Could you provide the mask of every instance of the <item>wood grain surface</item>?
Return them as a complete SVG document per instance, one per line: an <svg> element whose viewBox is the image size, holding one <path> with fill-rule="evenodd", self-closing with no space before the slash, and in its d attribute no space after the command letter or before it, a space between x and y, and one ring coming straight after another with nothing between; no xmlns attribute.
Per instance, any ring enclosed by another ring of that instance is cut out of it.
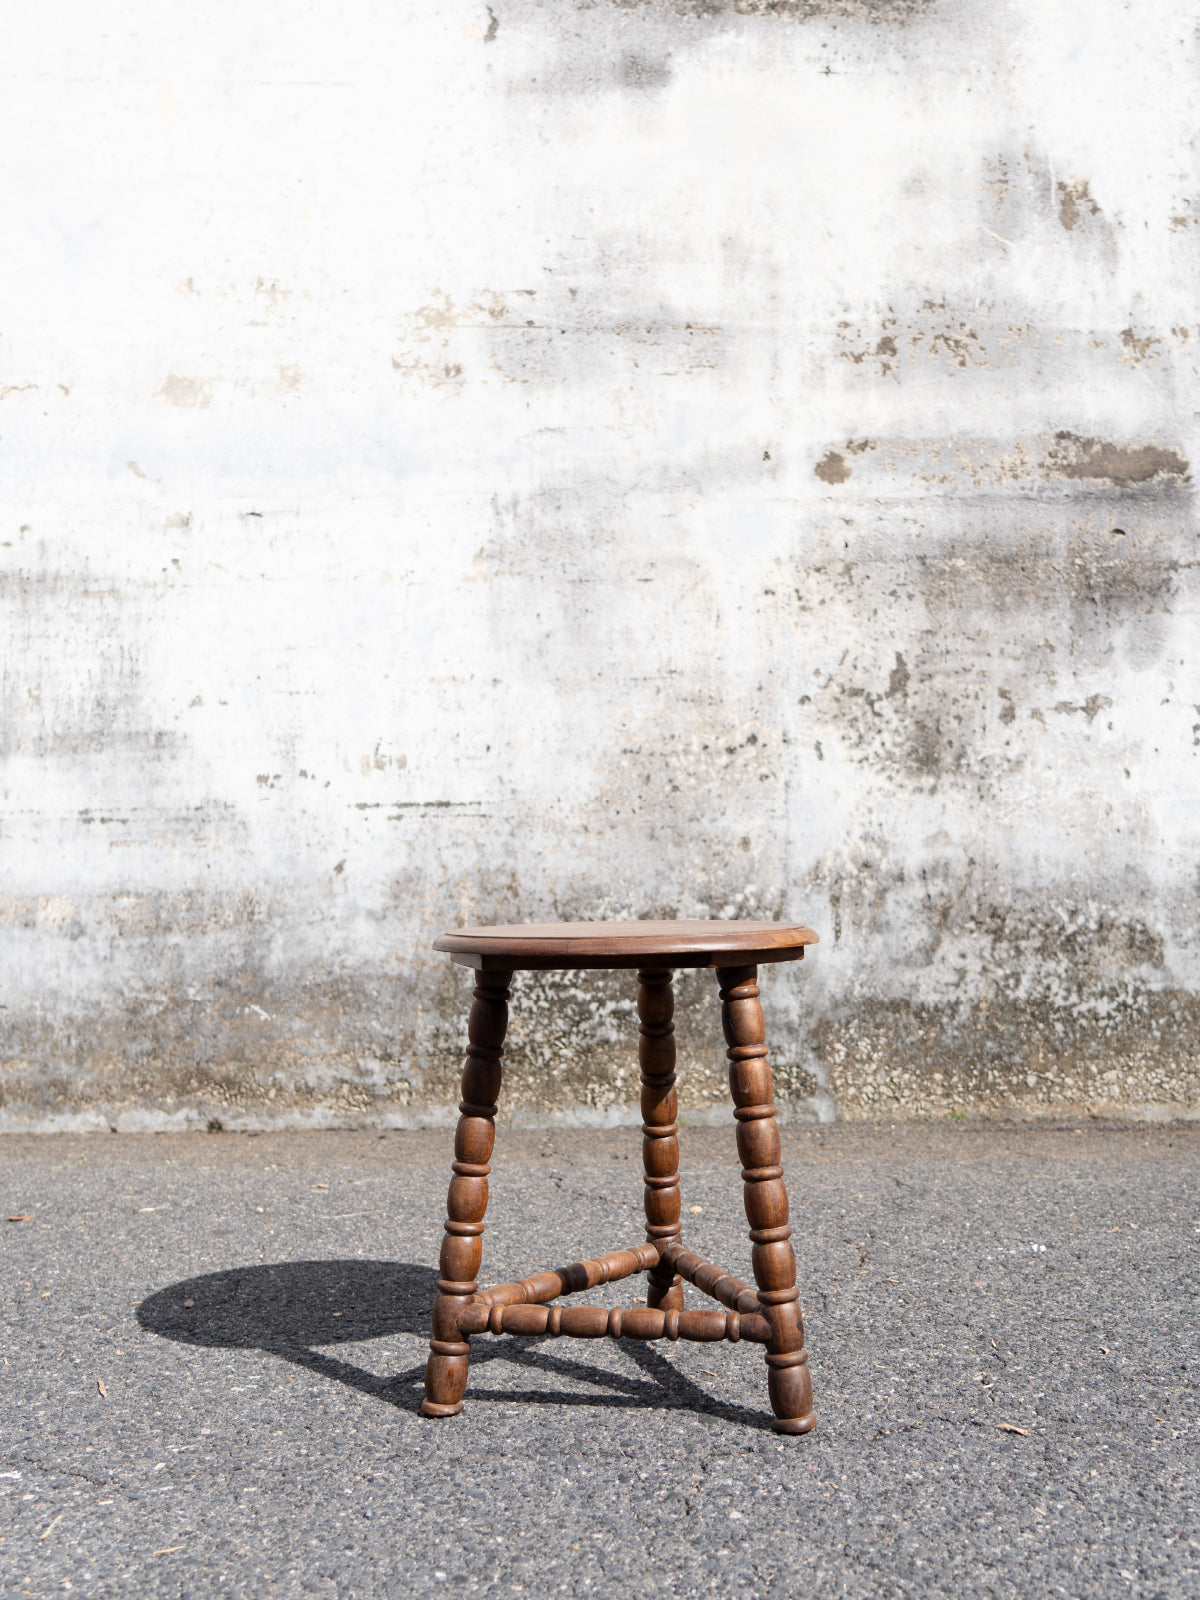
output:
<svg viewBox="0 0 1200 1600"><path fill-rule="evenodd" d="M456 962L483 970L612 969L642 967L661 957L666 967L691 968L757 964L802 959L804 947L819 942L814 930L792 922L712 921L652 921L498 925L451 930L434 941L434 949L451 954Z"/></svg>

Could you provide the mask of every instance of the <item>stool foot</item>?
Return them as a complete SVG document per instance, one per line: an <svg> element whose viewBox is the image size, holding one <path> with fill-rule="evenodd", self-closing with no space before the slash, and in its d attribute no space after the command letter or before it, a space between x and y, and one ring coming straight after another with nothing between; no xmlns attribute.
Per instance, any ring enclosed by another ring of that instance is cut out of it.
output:
<svg viewBox="0 0 1200 1600"><path fill-rule="evenodd" d="M773 1431L778 1433L795 1435L804 1434L812 1430L816 1424L815 1415L810 1411L806 1417L792 1419L777 1417L773 1422Z"/></svg>
<svg viewBox="0 0 1200 1600"><path fill-rule="evenodd" d="M455 1416L461 1413L463 1409L463 1401L450 1405L442 1405L434 1403L428 1400L423 1400L420 1409L421 1414L427 1417L438 1418Z"/></svg>
<svg viewBox="0 0 1200 1600"><path fill-rule="evenodd" d="M775 1416L774 1431L801 1433L809 1431L815 1425L811 1382L807 1366L807 1354L802 1348L782 1355L775 1352L778 1341L778 1329L776 1325L766 1353L769 1399Z"/></svg>
<svg viewBox="0 0 1200 1600"><path fill-rule="evenodd" d="M463 1340L458 1351L448 1352L444 1348L432 1351L427 1362L425 1378L425 1397L420 1408L423 1415L434 1417L452 1416L461 1412L468 1375L469 1345Z"/></svg>

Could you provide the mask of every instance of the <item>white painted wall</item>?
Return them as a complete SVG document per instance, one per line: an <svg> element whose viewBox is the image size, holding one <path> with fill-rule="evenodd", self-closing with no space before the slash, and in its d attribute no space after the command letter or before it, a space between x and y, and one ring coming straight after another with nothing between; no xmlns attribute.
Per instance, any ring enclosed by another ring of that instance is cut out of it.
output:
<svg viewBox="0 0 1200 1600"><path fill-rule="evenodd" d="M1177 0L1024 3L512 3L353 7L246 0L188 11L140 3L43 5L10 18L4 67L0 276L0 497L5 616L0 823L5 1040L0 1113L7 1127L423 1120L450 1101L466 984L426 948L453 922L617 915L787 915L811 921L825 941L807 963L768 978L782 1093L803 1112L1197 1105L1197 582L1191 468L1197 448L1198 87L1195 10ZM508 1103L525 1115L623 1116L629 1102L627 984L530 982L518 996ZM709 980L685 979L680 1023L693 1116L722 1096Z"/></svg>

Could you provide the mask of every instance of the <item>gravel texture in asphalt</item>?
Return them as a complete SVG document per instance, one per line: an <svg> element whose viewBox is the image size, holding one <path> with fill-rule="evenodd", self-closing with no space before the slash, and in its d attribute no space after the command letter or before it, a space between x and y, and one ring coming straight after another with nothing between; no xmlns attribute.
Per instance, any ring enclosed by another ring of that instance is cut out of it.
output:
<svg viewBox="0 0 1200 1600"><path fill-rule="evenodd" d="M806 1438L772 1433L761 1351L753 1346L476 1338L465 1413L436 1423L417 1411L452 1137L442 1132L9 1137L5 1140L0 1405L0 1595L323 1595L1200 1596L1198 1309L1200 1127L934 1125L791 1127L784 1145L819 1424ZM640 1140L635 1132L502 1132L497 1141L482 1281L497 1281L641 1240ZM732 1131L682 1130L685 1240L741 1277L750 1270ZM585 1299L634 1305L646 1280L636 1277Z"/></svg>

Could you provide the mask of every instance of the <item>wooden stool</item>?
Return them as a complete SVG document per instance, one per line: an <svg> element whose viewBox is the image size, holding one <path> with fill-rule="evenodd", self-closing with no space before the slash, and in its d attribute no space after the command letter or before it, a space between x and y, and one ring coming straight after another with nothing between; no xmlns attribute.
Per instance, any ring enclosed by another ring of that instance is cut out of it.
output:
<svg viewBox="0 0 1200 1600"><path fill-rule="evenodd" d="M434 947L477 971L465 1066L422 1412L436 1418L460 1412L468 1375L469 1339L473 1334L751 1341L765 1346L769 1394L778 1433L806 1433L815 1423L776 1118L757 978L759 963L799 960L818 935L806 927L779 923L685 921L492 926L443 934ZM477 1287L511 978L515 970L637 969L647 1243L479 1292ZM756 1290L681 1246L672 968L717 968ZM629 1310L550 1305L554 1299L643 1271L648 1272L647 1306ZM725 1312L683 1310L683 1278L727 1308Z"/></svg>

